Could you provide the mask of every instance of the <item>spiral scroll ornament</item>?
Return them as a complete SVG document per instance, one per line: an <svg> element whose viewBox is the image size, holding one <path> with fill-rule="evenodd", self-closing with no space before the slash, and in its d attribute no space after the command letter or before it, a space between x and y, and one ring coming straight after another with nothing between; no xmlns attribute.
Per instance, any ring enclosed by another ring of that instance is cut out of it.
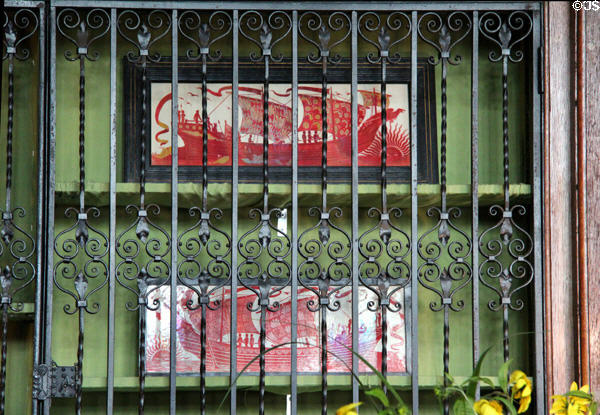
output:
<svg viewBox="0 0 600 415"><path fill-rule="evenodd" d="M430 309L435 312L444 310L444 350L443 355L444 373L449 373L449 311L461 311L464 307L464 300L455 298L456 293L467 286L472 278L472 267L468 260L472 253L472 243L468 235L457 227L454 223L462 214L460 207L447 208L447 77L448 65L459 65L463 58L451 50L471 32L472 25L470 17L464 12L458 11L443 15L433 12L424 13L419 19L417 28L420 38L436 50L438 56L430 56L427 61L432 65L441 65L441 143L440 172L441 206L429 208L426 215L437 218L437 223L420 237L418 243L418 254L422 261L418 268L418 279L423 286L434 293L438 298L430 303ZM443 404L444 414L449 415L449 400L445 398ZM448 386L448 380L444 376L444 386Z"/></svg>
<svg viewBox="0 0 600 415"><path fill-rule="evenodd" d="M100 217L100 210L95 207L87 207L85 201L85 140L86 108L85 104L86 78L85 65L86 61L97 61L101 54L96 50L92 50L92 46L110 30L110 20L107 12L102 9L93 9L84 12L71 8L65 8L58 13L56 25L58 32L74 46L74 50L67 48L63 56L69 61L79 61L79 208L70 207L65 210L65 218L73 220L72 225L58 233L54 240L54 249L57 259L54 266L53 279L57 289L73 299L73 303L64 304L63 310L68 314L78 314L79 321L77 357L76 369L75 410L77 415L81 413L82 407L84 320L85 313L94 314L99 313L100 307L98 302L90 302L90 298L104 287L108 281L107 255L108 251L108 237L94 225L91 221Z"/></svg>
<svg viewBox="0 0 600 415"><path fill-rule="evenodd" d="M527 212L524 205L511 205L510 196L510 179L508 99L509 99L508 76L509 63L520 63L525 55L519 47L531 33L533 26L532 18L525 11L515 11L505 16L492 11L482 14L479 24L480 33L500 49L500 53L495 49L491 50L488 55L490 62L502 62L502 99L503 177L504 201L503 205L492 205L489 210L490 216L497 219L496 223L481 233L479 240L479 250L484 259L479 266L479 277L482 284L493 291L498 297L489 302L490 311L503 311L503 341L505 362L509 360L509 310L518 311L523 309L524 301L516 293L524 291L534 280L534 268L530 259L533 249L533 240L524 227L518 225L515 219L519 216L524 217Z"/></svg>
<svg viewBox="0 0 600 415"><path fill-rule="evenodd" d="M263 14L256 11L246 11L240 17L239 30L242 36L256 46L249 54L250 60L257 63L262 62L264 69L263 94L262 98L263 108L263 161L262 166L263 180L262 207L249 210L249 218L258 222L241 237L238 243L238 250L242 258L237 270L240 283L256 295L256 304L251 302L246 305L250 312L260 311L259 398L259 414L263 415L265 410L265 385L266 371L265 367L266 339L266 317L268 312L274 313L280 309L280 302L272 300L273 296L282 291L291 282L291 269L286 259L290 254L291 241L287 235L274 226L272 220L284 217L283 209L269 207L269 117L270 63L283 61L283 54L277 52L274 48L287 37L291 30L292 22L289 13L279 11Z"/></svg>
<svg viewBox="0 0 600 415"><path fill-rule="evenodd" d="M14 207L12 199L13 159L14 88L15 60L24 61L30 58L30 51L24 46L23 42L35 34L39 26L39 20L36 14L28 9L20 9L10 16L4 10L3 17L3 48L2 61L6 60L8 65L8 80L6 146L6 180L4 209L0 208L0 294L2 334L0 373L0 413L4 413L5 408L6 375L8 343L8 317L9 310L18 312L23 310L24 305L22 301L15 301L15 297L33 282L37 275L37 271L33 261L33 257L36 249L36 243L30 234L25 230L27 226L24 220L27 211L22 207Z"/></svg>
<svg viewBox="0 0 600 415"><path fill-rule="evenodd" d="M381 312L382 336L382 358L381 371L383 375L387 376L387 312L400 312L400 303L393 296L409 284L411 271L407 261L410 250L410 237L392 222L392 218L399 218L403 212L397 207L389 209L387 195L387 64L397 64L401 59L400 53L393 51L401 42L408 38L411 32L411 20L407 14L400 12L391 13L384 20L378 13L368 12L360 16L358 23L358 31L362 40L376 48L376 53L370 51L365 58L372 64L379 64L381 72L381 112L381 209L373 207L368 210L368 217L378 218L378 222L359 237L359 250L361 257L359 268L359 281L368 289L376 295L376 301L369 301L366 306L371 312ZM383 383L383 390L387 394L387 385Z"/></svg>
<svg viewBox="0 0 600 415"><path fill-rule="evenodd" d="M299 283L314 294L316 298L309 301L306 305L311 312L320 312L321 350L321 399L322 415L327 414L328 385L327 380L327 344L328 340L327 325L327 312L340 310L341 305L335 296L351 281L351 270L347 262L351 254L351 240L348 234L340 227L336 225L334 219L342 216L342 209L338 207L329 207L327 202L328 182L328 135L329 123L327 111L328 87L328 64L336 65L343 59L336 48L346 40L351 32L351 19L346 13L334 12L326 17L314 12L305 12L299 18L298 29L300 36L313 50L307 55L307 61L314 64L321 63L321 139L322 143L321 166L321 207L314 206L309 209L309 215L317 218L316 224L302 233L298 240L298 249L302 260L298 267Z"/></svg>

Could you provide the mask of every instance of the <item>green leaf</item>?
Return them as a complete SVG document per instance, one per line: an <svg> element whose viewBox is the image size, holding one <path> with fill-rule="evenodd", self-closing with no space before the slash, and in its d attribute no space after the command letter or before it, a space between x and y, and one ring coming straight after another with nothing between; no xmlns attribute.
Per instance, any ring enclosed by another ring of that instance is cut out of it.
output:
<svg viewBox="0 0 600 415"><path fill-rule="evenodd" d="M496 386L495 384L490 378L486 377L478 376L480 377L473 377L469 379L472 379L479 382L484 383L492 388L493 388Z"/></svg>
<svg viewBox="0 0 600 415"><path fill-rule="evenodd" d="M502 365L499 370L498 374L498 378L499 384L501 388L504 392L508 394L508 373L509 367L512 362L512 359L510 359L505 362Z"/></svg>
<svg viewBox="0 0 600 415"><path fill-rule="evenodd" d="M397 414L397 415L410 415L411 413L411 412L408 407L404 406L397 409ZM392 415L396 415L396 414L392 414Z"/></svg>
<svg viewBox="0 0 600 415"><path fill-rule="evenodd" d="M597 402L593 401L589 408L592 415L595 415L597 412Z"/></svg>
<svg viewBox="0 0 600 415"><path fill-rule="evenodd" d="M471 406L467 404L467 402L463 399L457 399L454 404L453 407L453 414L456 415L472 415L474 412Z"/></svg>
<svg viewBox="0 0 600 415"><path fill-rule="evenodd" d="M372 388L374 389L366 390L365 394L376 398L380 401L385 408L389 408L390 404L388 399L386 395L382 389L380 388Z"/></svg>
<svg viewBox="0 0 600 415"><path fill-rule="evenodd" d="M512 401L502 396L496 396L495 399L503 403L504 405L509 411L511 415L518 415L515 407Z"/></svg>
<svg viewBox="0 0 600 415"><path fill-rule="evenodd" d="M481 354L473 373L472 378L479 378L483 362L488 353L492 348L493 346L489 347ZM474 399L478 384L478 380L472 379L468 385L466 394L472 399Z"/></svg>
<svg viewBox="0 0 600 415"><path fill-rule="evenodd" d="M590 394L582 391L576 390L572 391L570 391L565 394L566 397L571 396L585 399L589 399L592 400L593 398L594 397Z"/></svg>

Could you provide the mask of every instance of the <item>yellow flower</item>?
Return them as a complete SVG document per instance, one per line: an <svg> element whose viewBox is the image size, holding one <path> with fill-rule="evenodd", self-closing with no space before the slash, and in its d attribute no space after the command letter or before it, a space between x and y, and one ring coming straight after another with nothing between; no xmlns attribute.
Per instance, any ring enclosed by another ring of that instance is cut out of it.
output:
<svg viewBox="0 0 600 415"><path fill-rule="evenodd" d="M479 401L475 402L473 408L478 415L503 415L503 408L501 403L497 401L493 400L489 401L485 399L480 399Z"/></svg>
<svg viewBox="0 0 600 415"><path fill-rule="evenodd" d="M555 415L593 415L589 408L592 402L590 398L586 398L571 396L567 397L563 395L556 395L551 397L554 400L550 414ZM570 388L570 392L579 390L580 391L589 394L589 386L585 385L578 389L577 383L573 382Z"/></svg>
<svg viewBox="0 0 600 415"><path fill-rule="evenodd" d="M573 396L570 396L568 400L568 415L584 415L588 414L591 415L589 408L592 402L591 398L585 398ZM578 391L589 394L589 385L583 385ZM571 386L570 391L576 391L578 390L578 386L576 382L572 382Z"/></svg>
<svg viewBox="0 0 600 415"><path fill-rule="evenodd" d="M552 407L550 411L550 414L555 415L567 415L568 404L567 399L565 396L561 395L554 395L553 397L552 395L553 402Z"/></svg>
<svg viewBox="0 0 600 415"><path fill-rule="evenodd" d="M359 403L352 403L339 408L336 412L336 415L358 415L356 411L354 411L355 408L362 404L362 402L357 402Z"/></svg>
<svg viewBox="0 0 600 415"><path fill-rule="evenodd" d="M519 401L518 413L522 413L528 410L531 401L532 387L532 383L525 373L519 370L515 370L511 375L509 381L512 385L512 398Z"/></svg>

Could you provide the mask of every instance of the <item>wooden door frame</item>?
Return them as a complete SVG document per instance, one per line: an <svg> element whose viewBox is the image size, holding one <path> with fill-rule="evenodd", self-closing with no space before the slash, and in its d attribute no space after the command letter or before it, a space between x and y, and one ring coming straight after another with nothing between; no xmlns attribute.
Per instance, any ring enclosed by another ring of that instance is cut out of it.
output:
<svg viewBox="0 0 600 415"><path fill-rule="evenodd" d="M553 394L566 392L573 379L580 384L590 384L593 392L600 390L600 351L596 345L600 337L600 302L595 294L600 288L599 259L600 210L600 77L597 73L600 61L600 11L591 10L575 12L571 2L544 2L544 151L543 155L544 187L544 255L546 392L548 401Z"/></svg>

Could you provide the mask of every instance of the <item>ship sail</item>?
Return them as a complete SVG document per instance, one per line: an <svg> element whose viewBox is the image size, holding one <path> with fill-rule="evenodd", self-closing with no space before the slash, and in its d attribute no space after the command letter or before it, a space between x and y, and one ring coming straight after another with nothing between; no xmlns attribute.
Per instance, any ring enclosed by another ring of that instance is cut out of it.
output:
<svg viewBox="0 0 600 415"><path fill-rule="evenodd" d="M292 112L290 107L279 103L269 102L269 142L281 142L289 141L292 130ZM242 111L242 119L240 127L240 133L261 136L263 135L263 104L262 99L239 95L239 104Z"/></svg>
<svg viewBox="0 0 600 415"><path fill-rule="evenodd" d="M374 90L370 91L366 90L358 90L363 100L363 105L367 107L381 107L381 93ZM386 93L386 105L389 109L391 95Z"/></svg>
<svg viewBox="0 0 600 415"><path fill-rule="evenodd" d="M329 130L335 138L340 138L350 136L351 132L351 102L331 98L327 100L327 115L329 122ZM297 131L315 131L320 132L322 128L321 114L322 110L321 97L303 94L298 94L303 106L304 115ZM365 117L366 111L364 106L358 104L358 124L360 125Z"/></svg>

